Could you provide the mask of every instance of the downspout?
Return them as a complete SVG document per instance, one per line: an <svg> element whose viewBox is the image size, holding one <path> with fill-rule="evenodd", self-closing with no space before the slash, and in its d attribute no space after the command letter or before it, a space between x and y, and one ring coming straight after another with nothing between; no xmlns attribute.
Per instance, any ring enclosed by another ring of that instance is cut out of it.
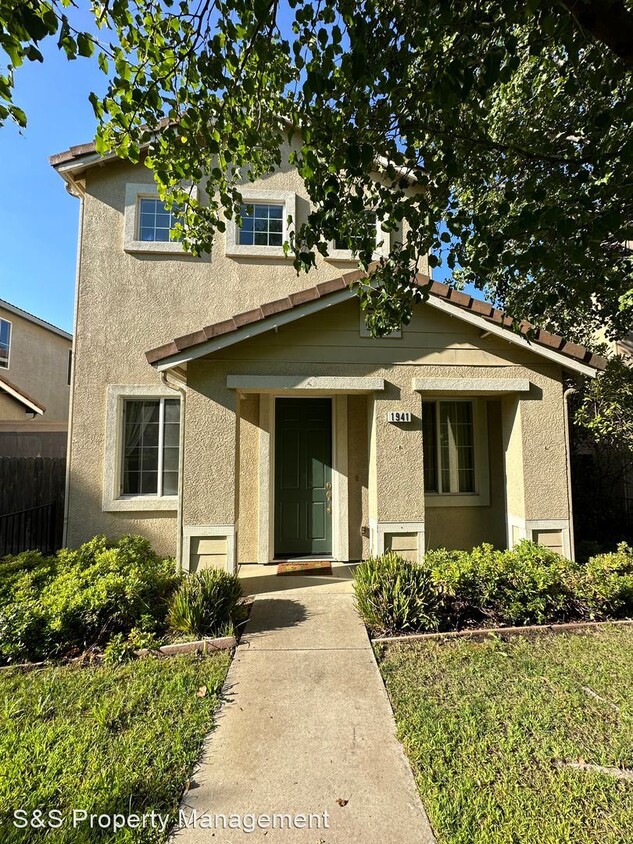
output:
<svg viewBox="0 0 633 844"><path fill-rule="evenodd" d="M160 371L160 378L163 385L179 393L181 397L181 412L180 417L181 421L179 437L179 456L178 489L177 516L177 533L176 556L178 568L183 571L183 504L184 470L185 434L186 394L186 387L183 385L176 385L169 382L166 372Z"/></svg>
<svg viewBox="0 0 633 844"><path fill-rule="evenodd" d="M565 435L566 457L567 488L569 515L570 559L575 562L575 543L573 513L572 492L571 465L570 429L569 420L569 397L577 392L576 387L570 387L564 391L563 397L564 405L564 413Z"/></svg>
<svg viewBox="0 0 633 844"><path fill-rule="evenodd" d="M73 330L71 378L69 395L68 424L66 454L66 465L64 495L64 506L62 540L62 544L65 548L68 543L68 525L70 505L70 480L72 451L73 413L75 386L77 336L79 305L79 293L81 273L81 265L83 234L84 206L84 189L69 173L69 180L66 186L69 193L79 199L80 204L78 226L78 238L75 285L74 319Z"/></svg>

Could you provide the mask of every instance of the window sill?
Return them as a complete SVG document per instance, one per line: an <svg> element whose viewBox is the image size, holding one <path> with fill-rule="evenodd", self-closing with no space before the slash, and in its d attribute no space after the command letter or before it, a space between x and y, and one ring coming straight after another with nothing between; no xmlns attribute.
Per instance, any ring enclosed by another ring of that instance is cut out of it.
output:
<svg viewBox="0 0 633 844"><path fill-rule="evenodd" d="M274 246L243 245L235 244L225 248L226 256L231 258L248 257L254 257L263 258L292 260L291 255L286 255L282 247Z"/></svg>
<svg viewBox="0 0 633 844"><path fill-rule="evenodd" d="M475 493L450 493L446 494L430 493L425 493L425 507L460 507L489 506L490 503L489 494Z"/></svg>
<svg viewBox="0 0 633 844"><path fill-rule="evenodd" d="M138 512L165 511L171 511L176 512L178 507L178 496L133 496L129 497L104 500L102 508L103 512L119 512L134 511Z"/></svg>
<svg viewBox="0 0 633 844"><path fill-rule="evenodd" d="M125 243L124 247L124 251L131 254L138 253L165 254L166 255L189 255L180 242L144 241L130 241Z"/></svg>

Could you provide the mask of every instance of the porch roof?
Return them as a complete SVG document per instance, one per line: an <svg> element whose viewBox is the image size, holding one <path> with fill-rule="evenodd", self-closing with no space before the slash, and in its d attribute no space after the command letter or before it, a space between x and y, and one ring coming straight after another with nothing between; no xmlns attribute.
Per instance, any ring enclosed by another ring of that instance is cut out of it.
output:
<svg viewBox="0 0 633 844"><path fill-rule="evenodd" d="M359 269L298 292L179 337L146 352L147 361L157 369L164 370L185 364L192 360L341 302L355 295L351 285L367 275ZM479 326L487 332L502 336L509 342L529 347L534 353L554 360L564 367L592 377L606 367L606 360L586 347L569 341L524 321L520 323L518 332L513 329L514 320L489 303L449 287L419 273L416 278L417 283L428 295L427 303L460 319Z"/></svg>
<svg viewBox="0 0 633 844"><path fill-rule="evenodd" d="M5 392L25 407L30 411L40 415L45 412L46 407L20 388L7 379L3 375L0 378L0 392Z"/></svg>

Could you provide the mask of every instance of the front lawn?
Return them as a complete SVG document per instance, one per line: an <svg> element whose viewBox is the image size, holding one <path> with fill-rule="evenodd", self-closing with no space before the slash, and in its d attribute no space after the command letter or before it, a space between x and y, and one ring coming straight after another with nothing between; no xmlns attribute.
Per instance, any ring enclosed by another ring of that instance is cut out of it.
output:
<svg viewBox="0 0 633 844"><path fill-rule="evenodd" d="M47 834L46 842L163 841L167 836L148 830L121 830L115 835L80 825L73 831L69 819L73 809L112 814L148 813L153 810L174 816L183 789L200 754L205 735L211 728L221 686L231 658L227 651L204 657L182 656L165 659L146 658L118 666L81 667L59 666L31 672L7 671L0 672L0 817L2 821L1 841L5 844L43 840L43 829L17 830L11 820L16 809L60 810L65 819L63 827Z"/></svg>
<svg viewBox="0 0 633 844"><path fill-rule="evenodd" d="M421 797L440 844L623 844L633 842L633 782L593 771L563 767L569 761L633 770L633 628L615 627L592 632L476 641L463 639L375 646L393 707L400 737L411 762Z"/></svg>

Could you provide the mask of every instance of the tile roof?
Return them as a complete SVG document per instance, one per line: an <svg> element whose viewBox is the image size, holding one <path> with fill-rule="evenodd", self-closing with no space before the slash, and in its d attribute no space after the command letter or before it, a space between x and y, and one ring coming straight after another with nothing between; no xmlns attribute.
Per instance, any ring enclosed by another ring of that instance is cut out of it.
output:
<svg viewBox="0 0 633 844"><path fill-rule="evenodd" d="M249 325L254 324L275 315L288 312L299 306L342 291L366 275L363 271L357 270L292 294L286 297L263 304L259 307L214 324L209 325L189 334L178 337L163 345L145 352L148 362L154 364L220 336L229 334ZM419 274L416 278L417 284L428 291L430 296L446 302L459 310L467 311L509 331L513 331L513 320L491 304L454 289L442 283L430 280L428 276ZM565 357L602 371L606 365L606 360L586 347L566 340L545 330L534 327L526 321L521 321L519 331L530 342L557 352Z"/></svg>

